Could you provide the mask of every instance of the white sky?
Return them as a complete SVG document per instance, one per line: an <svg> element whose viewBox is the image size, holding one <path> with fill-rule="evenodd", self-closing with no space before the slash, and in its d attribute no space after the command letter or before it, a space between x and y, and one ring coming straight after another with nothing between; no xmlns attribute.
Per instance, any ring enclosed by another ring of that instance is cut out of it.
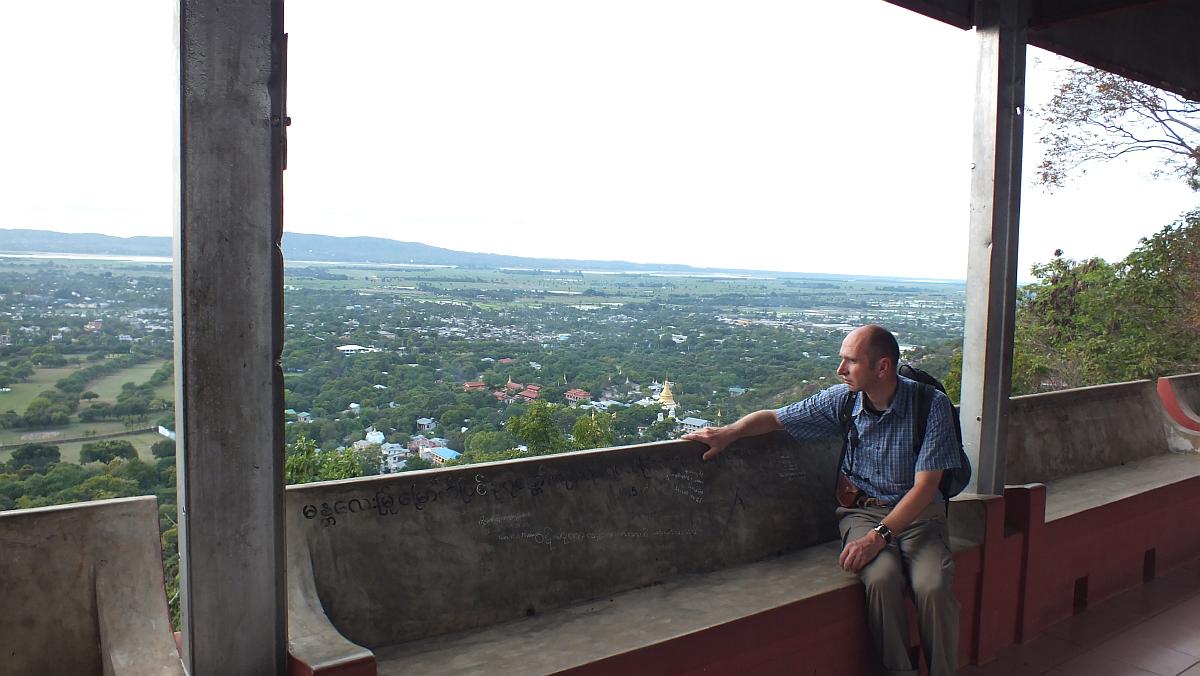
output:
<svg viewBox="0 0 1200 676"><path fill-rule="evenodd" d="M286 230L339 235L371 235L471 251L776 270L964 278L975 45L974 36L876 0L844 0L824 8L791 0L614 0L586 3L563 0L459 0L332 3L292 0L289 5L289 168L285 176ZM0 92L0 227L132 235L170 235L174 217L176 109L175 3L159 0L102 3L69 0L57 3L2 3L0 12ZM1069 256L1117 259L1200 200L1178 181L1150 179L1151 164L1098 165L1074 185L1050 196L1026 180L1022 216L1020 274L1061 246ZM1056 57L1031 51L1027 104L1035 106L1050 93ZM1026 128L1026 171L1038 165L1037 122Z"/></svg>

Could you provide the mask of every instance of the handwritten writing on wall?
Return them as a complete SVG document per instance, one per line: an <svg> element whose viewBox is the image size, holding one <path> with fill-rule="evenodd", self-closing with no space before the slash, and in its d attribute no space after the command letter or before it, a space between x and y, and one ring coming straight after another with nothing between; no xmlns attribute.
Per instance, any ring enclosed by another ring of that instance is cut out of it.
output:
<svg viewBox="0 0 1200 676"><path fill-rule="evenodd" d="M484 472L474 474L456 473L448 476L434 475L422 483L414 482L364 495L315 504L306 504L301 508L303 517L309 520L318 519L323 527L335 526L341 518L356 515L385 517L399 514L407 510L421 511L445 504L469 504L476 501L500 503L542 499L554 495L566 495L583 484L606 487L617 495L632 499L654 494L682 496L696 503L703 503L705 495L705 477L701 471L664 465L652 466L640 458L630 465L618 467L553 469L540 464L532 476L498 480Z"/></svg>
<svg viewBox="0 0 1200 676"><path fill-rule="evenodd" d="M681 529L651 529L608 531L570 531L547 528L537 528L498 535L497 540L501 542L512 541L526 542L551 549L577 543L621 539L653 539L677 537L693 537L700 534L697 528Z"/></svg>

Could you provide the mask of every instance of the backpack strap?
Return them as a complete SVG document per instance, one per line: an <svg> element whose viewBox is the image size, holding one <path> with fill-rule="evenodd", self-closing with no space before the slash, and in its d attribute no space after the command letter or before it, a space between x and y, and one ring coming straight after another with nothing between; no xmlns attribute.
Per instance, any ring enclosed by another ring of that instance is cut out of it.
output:
<svg viewBox="0 0 1200 676"><path fill-rule="evenodd" d="M835 486L834 495L836 499L838 484L838 478L846 458L848 449L852 446L851 431L853 427L853 409L857 398L856 393L847 390L846 398L839 408L839 422L841 430L841 438L842 442L841 453L834 472ZM855 435L858 430L854 429Z"/></svg>
<svg viewBox="0 0 1200 676"><path fill-rule="evenodd" d="M914 397L913 431L914 452L919 453L924 440L933 399L932 386L913 381L916 388Z"/></svg>
<svg viewBox="0 0 1200 676"><path fill-rule="evenodd" d="M926 384L914 381L916 387L913 404L913 431L914 455L918 455L923 444L928 424L928 419L932 405L934 387ZM944 477L939 483L939 490L942 494L944 505L948 515L949 499L945 489L946 482Z"/></svg>

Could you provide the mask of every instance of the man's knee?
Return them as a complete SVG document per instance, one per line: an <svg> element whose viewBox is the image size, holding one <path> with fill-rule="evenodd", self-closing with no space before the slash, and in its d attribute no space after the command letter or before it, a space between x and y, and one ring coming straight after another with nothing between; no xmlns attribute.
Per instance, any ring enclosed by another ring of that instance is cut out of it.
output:
<svg viewBox="0 0 1200 676"><path fill-rule="evenodd" d="M912 571L911 587L915 600L919 603L924 599L930 599L945 598L953 595L953 566L948 564L943 566L930 566L923 569L916 569Z"/></svg>
<svg viewBox="0 0 1200 676"><path fill-rule="evenodd" d="M861 571L859 575L869 597L899 598L903 594L905 582L902 567L898 557L886 550Z"/></svg>

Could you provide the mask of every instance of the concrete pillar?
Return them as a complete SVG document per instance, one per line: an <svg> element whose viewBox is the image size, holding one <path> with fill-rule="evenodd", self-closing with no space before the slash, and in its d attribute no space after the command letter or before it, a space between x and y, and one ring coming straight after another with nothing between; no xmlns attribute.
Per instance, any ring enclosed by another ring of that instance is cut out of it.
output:
<svg viewBox="0 0 1200 676"><path fill-rule="evenodd" d="M174 243L174 291L180 559L184 662L191 675L286 674L286 620L284 566L282 376L278 361L282 346L282 178L284 111L283 0L180 0L180 208Z"/></svg>
<svg viewBox="0 0 1200 676"><path fill-rule="evenodd" d="M1027 3L1023 0L975 0L975 17L979 46L974 128L970 229L961 406L961 420L965 448L975 467L971 490L985 494L1004 494L1008 403L1010 388L1015 312L1018 234L1025 88Z"/></svg>

